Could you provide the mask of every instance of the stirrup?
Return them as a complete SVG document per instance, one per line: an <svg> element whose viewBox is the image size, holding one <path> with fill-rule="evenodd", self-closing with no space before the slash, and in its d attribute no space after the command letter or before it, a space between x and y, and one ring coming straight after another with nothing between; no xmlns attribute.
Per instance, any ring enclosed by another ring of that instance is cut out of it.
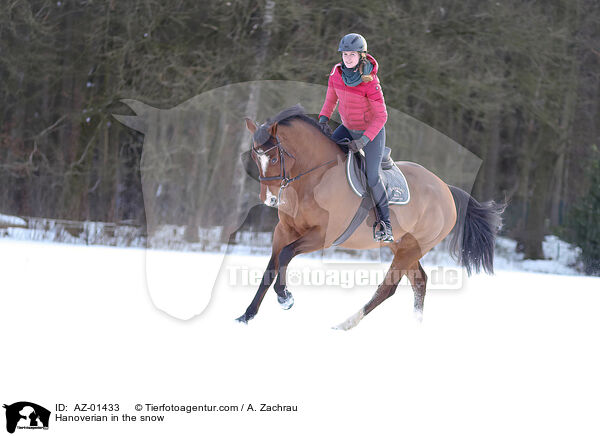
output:
<svg viewBox="0 0 600 436"><path fill-rule="evenodd" d="M394 242L394 239L391 227L392 226L387 224L383 221L373 223L373 237L375 241L382 242ZM375 230L379 224L380 230Z"/></svg>

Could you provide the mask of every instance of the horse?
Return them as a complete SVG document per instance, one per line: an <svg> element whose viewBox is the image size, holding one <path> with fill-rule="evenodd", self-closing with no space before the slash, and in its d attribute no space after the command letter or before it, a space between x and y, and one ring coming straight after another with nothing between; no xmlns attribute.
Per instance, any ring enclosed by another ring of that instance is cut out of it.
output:
<svg viewBox="0 0 600 436"><path fill-rule="evenodd" d="M252 135L251 156L258 169L261 201L269 206L278 207L279 220L273 232L271 256L255 296L243 315L235 320L246 324L256 316L264 296L272 283L279 303L286 310L292 307L294 300L286 285L286 270L291 260L298 255L328 248L347 227L351 220L361 201L351 190L346 180L344 163L347 156L340 146L321 130L316 121L304 113L300 104L282 111L259 126L249 118L245 118L246 127ZM500 225L504 205L493 202L480 203L462 189L448 185L433 173L417 163L406 161L394 162L405 176L411 191L411 200L405 205L389 205L394 241L387 244L393 252L392 264L372 298L356 313L334 328L345 330L355 327L363 318L385 300L393 295L402 277L407 275L414 293L414 310L418 318L422 318L427 282L427 276L420 262L421 258L448 235L456 227L449 245L451 253L466 269L469 277L473 269L493 274L493 259L495 238ZM340 247L354 249L370 249L379 247L382 243L374 241L370 223L374 222L374 210L369 216Z"/></svg>

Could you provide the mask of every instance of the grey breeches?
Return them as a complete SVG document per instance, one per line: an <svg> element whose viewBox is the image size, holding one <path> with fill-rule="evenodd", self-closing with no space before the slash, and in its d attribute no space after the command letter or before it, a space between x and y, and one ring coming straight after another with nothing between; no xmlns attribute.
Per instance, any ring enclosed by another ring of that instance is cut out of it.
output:
<svg viewBox="0 0 600 436"><path fill-rule="evenodd" d="M365 154L366 162L366 172L368 185L372 188L379 183L379 171L385 146L385 127L383 127L373 140L368 143L363 149ZM354 139L359 139L365 131L351 131L342 124L340 124L332 134L332 139L336 142L343 138Z"/></svg>

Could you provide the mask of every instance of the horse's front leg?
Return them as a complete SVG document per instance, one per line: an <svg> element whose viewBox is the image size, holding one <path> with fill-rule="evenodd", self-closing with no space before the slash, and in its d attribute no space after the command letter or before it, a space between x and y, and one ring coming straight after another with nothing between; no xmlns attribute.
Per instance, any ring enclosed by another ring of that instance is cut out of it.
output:
<svg viewBox="0 0 600 436"><path fill-rule="evenodd" d="M324 233L320 227L315 227L310 230L299 238L284 247L279 255L279 265L277 278L274 285L274 289L278 296L278 301L282 308L286 310L292 307L294 303L293 297L286 286L286 274L288 265L293 258L299 254L315 251L323 248L324 244Z"/></svg>
<svg viewBox="0 0 600 436"><path fill-rule="evenodd" d="M276 259L275 253L273 252L267 267L264 273L257 292L255 296L243 315L235 320L242 323L246 323L253 318L257 313L261 303L268 289L274 280L276 273L275 265Z"/></svg>
<svg viewBox="0 0 600 436"><path fill-rule="evenodd" d="M279 258L282 248L297 236L288 229L283 226L280 221L276 227L273 236L272 254L267 267L264 273L256 294L243 315L236 319L239 322L246 323L253 318L257 313L264 297L267 291L273 282L277 274L279 267ZM278 291L278 301L280 297L280 293Z"/></svg>

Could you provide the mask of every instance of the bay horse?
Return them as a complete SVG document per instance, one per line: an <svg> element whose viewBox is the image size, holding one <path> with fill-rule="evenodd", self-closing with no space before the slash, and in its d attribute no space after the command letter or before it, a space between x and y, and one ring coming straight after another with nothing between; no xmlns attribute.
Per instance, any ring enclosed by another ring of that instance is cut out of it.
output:
<svg viewBox="0 0 600 436"><path fill-rule="evenodd" d="M344 162L347 157L340 147L320 129L316 121L306 115L299 104L281 112L260 126L250 119L245 117L246 128L252 133L251 155L258 168L261 201L270 206L278 207L279 221L274 230L271 256L255 296L243 315L236 320L245 323L254 318L267 291L273 282L279 305L288 310L293 304L293 298L286 286L286 269L292 258L300 254L328 248L347 227L362 200L351 191L346 179ZM450 242L450 250L470 275L473 267L478 273L481 267L488 273L493 274L493 256L495 240L504 206L493 201L481 204L460 188L448 185L430 171L418 164L406 161L394 162L404 174L411 191L411 200L405 205L389 205L394 241L388 244L394 254L390 268L371 300L356 313L335 328L346 330L356 326L363 318L386 299L393 295L403 275L407 275L414 293L414 309L418 317L422 316L427 276L419 260L457 227ZM374 219L374 210L340 247L355 249L370 249L379 247L382 243L374 241L370 224Z"/></svg>

